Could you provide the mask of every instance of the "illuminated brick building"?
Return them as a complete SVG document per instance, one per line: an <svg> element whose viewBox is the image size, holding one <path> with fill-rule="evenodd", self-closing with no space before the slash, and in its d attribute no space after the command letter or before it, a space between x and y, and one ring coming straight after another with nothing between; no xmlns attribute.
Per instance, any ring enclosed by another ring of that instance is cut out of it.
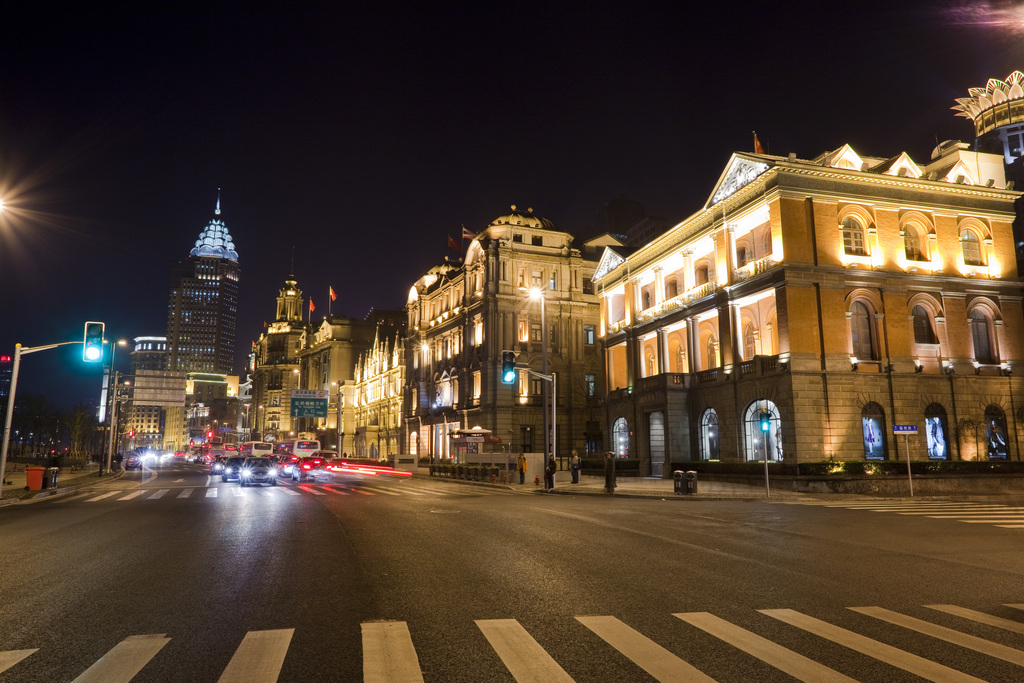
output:
<svg viewBox="0 0 1024 683"><path fill-rule="evenodd" d="M904 441L893 439L893 424L916 424L919 436L909 441L911 459L1018 459L1024 386L1012 374L1024 357L1024 324L1012 229L1017 191L1007 190L1002 156L971 151L966 143L945 142L924 163L903 153L887 158L865 157L847 145L813 159L734 153L702 209L633 253L608 247L595 276L600 295L607 378L606 422L615 451L641 459L641 473L668 477L671 463L698 460L795 462L905 458Z"/></svg>

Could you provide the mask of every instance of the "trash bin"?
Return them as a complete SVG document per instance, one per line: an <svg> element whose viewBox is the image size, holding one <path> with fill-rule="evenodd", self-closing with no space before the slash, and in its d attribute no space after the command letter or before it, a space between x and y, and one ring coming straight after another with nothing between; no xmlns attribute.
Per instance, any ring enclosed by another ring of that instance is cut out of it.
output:
<svg viewBox="0 0 1024 683"><path fill-rule="evenodd" d="M26 476L27 488L32 491L37 491L42 490L44 475L47 468L35 466L29 466L25 468Z"/></svg>
<svg viewBox="0 0 1024 683"><path fill-rule="evenodd" d="M686 471L684 478L686 495L695 495L697 492L697 471Z"/></svg>
<svg viewBox="0 0 1024 683"><path fill-rule="evenodd" d="M58 486L58 481L60 469L59 467L49 467L44 476L43 488L47 488L56 489Z"/></svg>
<svg viewBox="0 0 1024 683"><path fill-rule="evenodd" d="M685 491L684 490L684 472L677 470L673 472L674 486L674 494L679 495L683 495Z"/></svg>

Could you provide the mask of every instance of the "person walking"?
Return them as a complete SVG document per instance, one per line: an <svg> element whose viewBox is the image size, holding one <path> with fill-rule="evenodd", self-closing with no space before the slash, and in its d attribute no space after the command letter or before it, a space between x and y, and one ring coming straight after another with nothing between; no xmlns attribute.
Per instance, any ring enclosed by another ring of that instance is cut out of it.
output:
<svg viewBox="0 0 1024 683"><path fill-rule="evenodd" d="M616 474L614 456L615 455L611 452L606 453L605 468L605 489L608 494L613 494L616 486Z"/></svg>
<svg viewBox="0 0 1024 683"><path fill-rule="evenodd" d="M554 456L553 455L549 457L545 471L545 487L548 492L553 491L555 474L557 469L557 464Z"/></svg>
<svg viewBox="0 0 1024 683"><path fill-rule="evenodd" d="M525 477L528 467L527 461L525 454L521 453L517 459L516 468L519 474L519 482L521 485L525 483Z"/></svg>
<svg viewBox="0 0 1024 683"><path fill-rule="evenodd" d="M570 466L573 484L578 484L581 467L581 461L576 449L573 448Z"/></svg>

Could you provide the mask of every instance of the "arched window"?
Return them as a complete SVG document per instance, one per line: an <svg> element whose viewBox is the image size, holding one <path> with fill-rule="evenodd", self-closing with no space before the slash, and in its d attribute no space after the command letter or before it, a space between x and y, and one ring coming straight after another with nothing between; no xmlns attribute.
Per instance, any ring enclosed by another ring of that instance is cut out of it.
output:
<svg viewBox="0 0 1024 683"><path fill-rule="evenodd" d="M642 296L643 302L643 309L645 310L651 307L652 299L650 291L644 291Z"/></svg>
<svg viewBox="0 0 1024 683"><path fill-rule="evenodd" d="M974 358L978 363L987 364L993 364L998 361L992 343L992 328L991 319L982 308L974 308L969 315L969 319L974 349Z"/></svg>
<svg viewBox="0 0 1024 683"><path fill-rule="evenodd" d="M648 352L646 355L646 359L645 366L646 372L645 377L649 377L655 375L657 372L657 365L656 358L653 352Z"/></svg>
<svg viewBox="0 0 1024 683"><path fill-rule="evenodd" d="M710 278L709 271L709 267L706 265L701 265L696 268L695 273L696 285L699 286L708 283Z"/></svg>
<svg viewBox="0 0 1024 683"><path fill-rule="evenodd" d="M990 404L985 411L985 418L987 449L988 460L1007 460L1008 442L1005 415L1000 407Z"/></svg>
<svg viewBox="0 0 1024 683"><path fill-rule="evenodd" d="M629 448L629 431L627 422L625 418L621 418L616 419L613 425L613 446L616 457L628 458Z"/></svg>
<svg viewBox="0 0 1024 683"><path fill-rule="evenodd" d="M670 299L675 297L679 295L678 289L678 285L677 280L673 278L665 282L665 298Z"/></svg>
<svg viewBox="0 0 1024 683"><path fill-rule="evenodd" d="M868 308L863 302L855 301L850 308L851 336L854 357L860 360L878 360L877 350L874 340L874 327L872 317Z"/></svg>
<svg viewBox="0 0 1024 683"><path fill-rule="evenodd" d="M745 454L747 461L764 461L766 457L770 461L779 461L783 460L781 426L781 422L778 409L772 401L761 399L750 404L744 412ZM766 418L768 431L762 430L762 415Z"/></svg>
<svg viewBox="0 0 1024 683"><path fill-rule="evenodd" d="M683 345L680 343L675 346L673 357L674 367L673 372L680 373L686 372L685 353Z"/></svg>
<svg viewBox="0 0 1024 683"><path fill-rule="evenodd" d="M865 405L862 411L862 424L864 455L866 460L887 460L886 425L884 410L876 403L871 402Z"/></svg>
<svg viewBox="0 0 1024 683"><path fill-rule="evenodd" d="M907 224L904 228L904 238L905 254L908 261L923 261L927 260L927 256L922 249L922 234L916 226L912 224Z"/></svg>
<svg viewBox="0 0 1024 683"><path fill-rule="evenodd" d="M927 451L930 460L949 460L948 445L947 414L945 410L940 404L932 403L925 408L925 432Z"/></svg>
<svg viewBox="0 0 1024 683"><path fill-rule="evenodd" d="M702 460L720 460L719 422L717 414L714 409L710 408L704 411L701 420L701 428L700 455Z"/></svg>
<svg viewBox="0 0 1024 683"><path fill-rule="evenodd" d="M736 267L742 267L747 264L749 260L747 247L743 246L737 246L736 251Z"/></svg>
<svg viewBox="0 0 1024 683"><path fill-rule="evenodd" d="M859 220L851 215L843 220L842 227L844 250L846 254L863 256L867 255L865 247L865 239L864 230Z"/></svg>
<svg viewBox="0 0 1024 683"><path fill-rule="evenodd" d="M756 354L756 342L753 324L748 322L744 328L743 332L744 352L744 360L751 360Z"/></svg>
<svg viewBox="0 0 1024 683"><path fill-rule="evenodd" d="M980 241L976 233L973 230L967 229L961 233L961 244L964 263L968 265L980 266L984 264L982 260L981 247Z"/></svg>
<svg viewBox="0 0 1024 683"><path fill-rule="evenodd" d="M717 350L717 341L714 336L709 336L707 343L707 365L705 369L709 369L718 367Z"/></svg>
<svg viewBox="0 0 1024 683"><path fill-rule="evenodd" d="M914 336L915 343L920 344L937 344L938 340L932 325L931 317L923 306L917 305L912 309Z"/></svg>

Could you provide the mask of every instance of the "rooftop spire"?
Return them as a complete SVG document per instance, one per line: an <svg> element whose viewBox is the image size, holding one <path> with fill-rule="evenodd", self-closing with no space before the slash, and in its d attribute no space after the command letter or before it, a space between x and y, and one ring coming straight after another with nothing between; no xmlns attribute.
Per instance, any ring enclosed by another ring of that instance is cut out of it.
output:
<svg viewBox="0 0 1024 683"><path fill-rule="evenodd" d="M218 188L217 200L216 205L215 211L215 215L219 215L221 213L220 204L220 196L221 188Z"/></svg>

